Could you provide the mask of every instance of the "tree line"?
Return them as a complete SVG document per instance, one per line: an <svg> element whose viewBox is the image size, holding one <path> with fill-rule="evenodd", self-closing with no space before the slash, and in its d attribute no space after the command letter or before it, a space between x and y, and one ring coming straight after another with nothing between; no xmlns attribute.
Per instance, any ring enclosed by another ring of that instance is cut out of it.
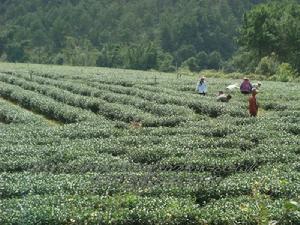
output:
<svg viewBox="0 0 300 225"><path fill-rule="evenodd" d="M26 62L52 64L62 64L86 66L101 66L148 70L155 69L162 71L173 71L179 67L187 67L193 71L199 71L203 69L223 69L227 71L239 70L245 72L259 70L258 66L265 68L263 58L268 63L274 59L279 66L281 62L288 63L294 70L299 70L299 64L297 58L299 52L296 45L299 41L299 1L227 0L120 0L113 1L105 0L32 0L25 1L17 0L3 0L0 5L0 59L12 62ZM285 32L285 26L290 30Z"/></svg>
<svg viewBox="0 0 300 225"><path fill-rule="evenodd" d="M243 72L254 72L270 76L276 75L280 80L288 80L299 76L300 68L300 11L300 1L286 0L282 0L280 1L271 1L265 4L258 5L244 15L241 27L239 29L238 38L237 40L240 47L234 54L232 58L227 62L227 70L239 70Z"/></svg>

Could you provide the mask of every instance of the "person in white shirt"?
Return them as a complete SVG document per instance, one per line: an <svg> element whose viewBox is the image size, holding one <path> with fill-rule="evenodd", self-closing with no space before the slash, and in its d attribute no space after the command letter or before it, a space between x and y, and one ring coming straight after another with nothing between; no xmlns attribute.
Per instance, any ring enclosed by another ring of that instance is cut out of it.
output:
<svg viewBox="0 0 300 225"><path fill-rule="evenodd" d="M207 88L208 90L207 85L205 78L206 77L201 77L197 85L196 90L200 95L204 95L204 97L207 93Z"/></svg>

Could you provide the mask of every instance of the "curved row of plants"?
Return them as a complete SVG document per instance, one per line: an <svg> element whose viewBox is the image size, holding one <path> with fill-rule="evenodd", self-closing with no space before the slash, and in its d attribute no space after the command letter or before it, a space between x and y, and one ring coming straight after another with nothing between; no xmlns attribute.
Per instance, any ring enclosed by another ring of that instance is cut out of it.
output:
<svg viewBox="0 0 300 225"><path fill-rule="evenodd" d="M165 117L156 117L148 113L144 112L129 105L125 107L123 105L115 103L110 103L101 99L93 97L82 96L77 94L57 88L46 85L40 85L36 83L18 79L14 77L0 76L1 80L12 84L17 85L27 90L34 91L52 98L60 102L85 109L91 110L92 112L97 113L104 116L109 119L116 120L120 120L126 122L138 121L142 121L143 126L174 126L182 122L188 119L182 116L178 116L174 115Z"/></svg>
<svg viewBox="0 0 300 225"><path fill-rule="evenodd" d="M70 106L54 100L53 99L31 91L25 90L21 88L14 85L11 85L7 83L0 82L0 93L1 97L6 98L17 103L26 108L38 113L42 114L52 119L60 121L64 123L71 123L91 119L97 119L97 117L90 112Z"/></svg>
<svg viewBox="0 0 300 225"><path fill-rule="evenodd" d="M44 78L32 75L31 77L26 76L17 74L17 76L22 78L28 81L34 81L40 84L51 85L60 88L60 89L69 91L75 94L79 94L85 96L90 96L99 98L111 103L118 103L126 105L131 105L137 108L150 113L160 116L181 115L181 116L192 117L193 111L188 109L181 106L173 105L167 103L165 104L159 104L153 101L146 100L134 94L129 95L121 93L109 91L111 89L103 84L103 88L94 88L85 84L86 83L80 83L68 81L63 81Z"/></svg>
<svg viewBox="0 0 300 225"><path fill-rule="evenodd" d="M12 103L0 98L0 106L1 104L0 111L0 122L7 124L11 124L9 123L16 124L29 124L34 123L32 124L46 125L46 123L41 116L35 115L34 113L30 112L27 111L20 107L15 105Z"/></svg>
<svg viewBox="0 0 300 225"><path fill-rule="evenodd" d="M53 127L13 122L9 125L1 124L0 145L0 224L158 224L199 224L203 225L244 224L298 224L299 218L300 149L298 109L296 86L286 91L284 98L280 98L280 93L262 96L271 103L263 115L252 119L246 115L247 109L243 103L238 102L247 100L247 96L237 95L230 104L216 103L213 96L202 98L192 92L192 82L188 79L174 81L166 79L157 85L150 84L151 78L144 80L145 76L137 72L130 77L125 74L117 74L114 78L107 68L102 70L60 67L55 68L36 66L33 73L28 73L26 65L22 65L24 70L15 69L10 75L0 75L0 80L8 77L11 81L25 86L21 88L8 82L0 82L0 93L7 93L7 98L12 100L19 95L25 98L17 97L16 104L29 104L28 108L42 107L36 103L46 104L43 99L49 99L51 105L72 107L62 101L71 101L61 95L72 96L72 101L79 98L82 106L90 99L106 102L100 96L112 95L116 102L122 96L130 101L131 95L135 100L127 104L119 104L128 109L138 100L156 103L162 106L180 106L187 109L172 117L177 122L175 126L161 127L162 118L169 122L171 117L156 118L152 113L149 117L148 124L158 121L152 128L129 123L125 120L112 120L87 110L81 111L92 116L78 122ZM195 119L186 120L187 116L178 114L190 111L192 104L199 112ZM44 92L60 98L61 103L40 93ZM216 90L226 82L218 84L210 83L211 90ZM270 83L269 91L283 84ZM216 118L211 116L212 109L218 109ZM95 98L94 93L99 93L99 98ZM107 80L106 84L100 80Z"/></svg>
<svg viewBox="0 0 300 225"><path fill-rule="evenodd" d="M115 80L111 82L102 83L100 82L91 82L88 78L86 79L81 78L79 83L75 86L74 82L71 83L72 78L69 78L67 81L63 80L60 82L53 81L49 81L49 79L53 79L51 75L47 75L48 81L37 79L37 81L42 83L45 82L57 85L70 91L74 91L79 94L86 95L94 95L100 98L103 94L103 91L106 90L117 93L122 94L129 95L128 102L130 102L133 96L137 96L148 101L155 102L159 104L167 104L168 108L175 107L172 113L177 113L183 110L177 107L169 105L174 105L183 106L191 109L200 114L206 114L212 117L216 117L224 114L228 114L234 116L238 116L243 117L247 115L246 111L241 104L229 105L224 105L216 102L214 98L203 99L196 98L196 96L184 94L183 92L179 92L171 89L166 89L162 87L155 87L147 85L135 84L128 86L122 84L123 79ZM155 110L155 108L151 102L151 107L147 107L147 110ZM91 87L97 88L99 90L91 89ZM118 98L124 98L123 95ZM124 99L120 101L127 102ZM164 109L158 111L161 113ZM73 80L76 82L79 80Z"/></svg>
<svg viewBox="0 0 300 225"><path fill-rule="evenodd" d="M110 196L86 195L83 197L77 194L73 195L62 194L56 195L37 195L29 196L24 198L3 200L2 202L5 207L0 208L3 213L0 216L0 220L2 224L62 224L70 223L81 224L114 224L112 225L127 224L157 224L161 225L166 224L191 224L202 225L207 224L211 225L232 224L238 223L247 224L259 224L263 221L279 221L282 225L297 224L299 220L299 216L290 208L292 204L283 199L273 200L264 195L260 195L259 197L245 196L234 198L225 198L199 209L195 203L189 198L178 198L170 196L154 197L144 197L129 193ZM268 209L264 212L256 210L258 204Z"/></svg>

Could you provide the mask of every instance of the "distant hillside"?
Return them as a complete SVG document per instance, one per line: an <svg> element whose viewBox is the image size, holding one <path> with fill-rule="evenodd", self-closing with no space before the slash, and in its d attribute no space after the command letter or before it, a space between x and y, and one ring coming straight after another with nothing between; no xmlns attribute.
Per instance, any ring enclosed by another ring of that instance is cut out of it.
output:
<svg viewBox="0 0 300 225"><path fill-rule="evenodd" d="M210 60L207 65L211 68L218 68L220 61L228 59L236 49L234 39L237 28L240 24L243 13L250 9L253 5L264 2L264 0L157 0L57 0L5 0L0 2L0 52L2 60L26 62L84 65L131 68L136 69L145 69L154 68L162 70L171 70L193 56L199 55Z"/></svg>

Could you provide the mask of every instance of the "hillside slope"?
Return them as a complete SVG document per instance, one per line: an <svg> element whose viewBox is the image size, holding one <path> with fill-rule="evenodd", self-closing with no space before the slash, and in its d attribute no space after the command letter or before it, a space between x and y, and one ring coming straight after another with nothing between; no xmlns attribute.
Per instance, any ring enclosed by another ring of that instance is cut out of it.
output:
<svg viewBox="0 0 300 225"><path fill-rule="evenodd" d="M228 59L236 49L234 38L244 12L250 9L254 5L265 1L263 0L206 0L202 1L194 0L119 0L115 1L101 0L55 0L51 1L45 0L16 0L12 1L0 1L0 54L2 58L11 61L26 61L38 63L48 63L82 65L124 67L136 69L145 69L163 66L171 61L179 65L187 59L200 53L209 54L213 53L211 67L215 67L212 61L216 58ZM141 50L150 52L148 58L143 61L130 61L132 54L142 54L137 51ZM128 59L127 65L120 65L120 57L125 54ZM78 55L88 54L84 60L70 58L73 54ZM162 63L153 62L152 54L160 54L159 58ZM69 52L76 47L77 51ZM143 63L147 65L142 68Z"/></svg>

